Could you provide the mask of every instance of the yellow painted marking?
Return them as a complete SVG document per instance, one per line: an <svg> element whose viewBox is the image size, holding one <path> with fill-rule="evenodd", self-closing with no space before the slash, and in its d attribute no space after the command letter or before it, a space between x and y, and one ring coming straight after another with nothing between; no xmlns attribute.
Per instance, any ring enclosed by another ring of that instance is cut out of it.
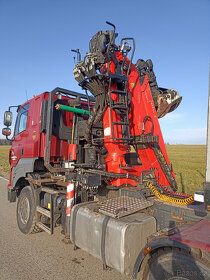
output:
<svg viewBox="0 0 210 280"><path fill-rule="evenodd" d="M32 137L35 142L36 136L36 131L33 131L33 133Z"/></svg>

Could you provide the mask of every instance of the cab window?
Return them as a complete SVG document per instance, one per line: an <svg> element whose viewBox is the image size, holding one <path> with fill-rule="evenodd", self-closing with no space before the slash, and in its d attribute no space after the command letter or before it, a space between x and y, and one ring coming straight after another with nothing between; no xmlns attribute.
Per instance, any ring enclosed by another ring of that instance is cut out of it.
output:
<svg viewBox="0 0 210 280"><path fill-rule="evenodd" d="M15 132L15 136L24 131L25 130L26 130L27 121L28 115L29 103L24 106L22 107L21 108L18 115L16 123Z"/></svg>

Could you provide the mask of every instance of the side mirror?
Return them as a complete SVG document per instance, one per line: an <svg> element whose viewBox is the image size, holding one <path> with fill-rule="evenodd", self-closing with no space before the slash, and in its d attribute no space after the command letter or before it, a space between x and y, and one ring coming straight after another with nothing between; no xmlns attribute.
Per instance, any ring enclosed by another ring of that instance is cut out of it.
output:
<svg viewBox="0 0 210 280"><path fill-rule="evenodd" d="M8 127L9 126L11 126L12 122L12 112L10 111L5 111L4 116L4 125Z"/></svg>
<svg viewBox="0 0 210 280"><path fill-rule="evenodd" d="M11 135L11 129L7 127L8 128L3 128L2 130L2 134L7 137Z"/></svg>

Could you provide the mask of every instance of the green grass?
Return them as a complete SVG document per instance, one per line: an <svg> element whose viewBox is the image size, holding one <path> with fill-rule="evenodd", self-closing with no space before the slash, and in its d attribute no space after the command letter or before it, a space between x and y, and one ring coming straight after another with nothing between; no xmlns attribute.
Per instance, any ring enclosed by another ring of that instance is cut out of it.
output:
<svg viewBox="0 0 210 280"><path fill-rule="evenodd" d="M166 147L169 159L173 166L174 171L176 176L176 180L178 185L178 191L187 193L191 194L197 190L203 189L203 184L205 180L206 156L206 145L166 145Z"/></svg>
<svg viewBox="0 0 210 280"><path fill-rule="evenodd" d="M170 162L172 163L178 185L178 191L187 193L192 194L195 190L203 189L203 183L205 179L206 153L206 145L167 145L166 147ZM9 168L8 155L10 146L0 146L0 174L4 176L9 176Z"/></svg>
<svg viewBox="0 0 210 280"><path fill-rule="evenodd" d="M7 177L9 176L9 173L10 167L8 159L9 157L9 152L10 146L0 146L0 175Z"/></svg>

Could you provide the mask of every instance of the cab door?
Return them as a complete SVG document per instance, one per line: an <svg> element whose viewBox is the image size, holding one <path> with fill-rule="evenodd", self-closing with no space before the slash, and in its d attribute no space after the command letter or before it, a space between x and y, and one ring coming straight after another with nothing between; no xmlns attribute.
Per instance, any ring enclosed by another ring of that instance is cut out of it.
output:
<svg viewBox="0 0 210 280"><path fill-rule="evenodd" d="M27 132L28 130L27 141L24 150L25 158L27 158L34 159L39 157L40 135L41 112L41 111L43 96L44 95L38 95L40 96L35 96L32 100L31 98L30 104L28 117Z"/></svg>
<svg viewBox="0 0 210 280"><path fill-rule="evenodd" d="M26 141L28 134L27 128L28 118L29 103L27 103L19 109L19 110L16 122L14 134L14 139L10 153L11 164L12 166L16 166L20 158L25 157L25 149Z"/></svg>

